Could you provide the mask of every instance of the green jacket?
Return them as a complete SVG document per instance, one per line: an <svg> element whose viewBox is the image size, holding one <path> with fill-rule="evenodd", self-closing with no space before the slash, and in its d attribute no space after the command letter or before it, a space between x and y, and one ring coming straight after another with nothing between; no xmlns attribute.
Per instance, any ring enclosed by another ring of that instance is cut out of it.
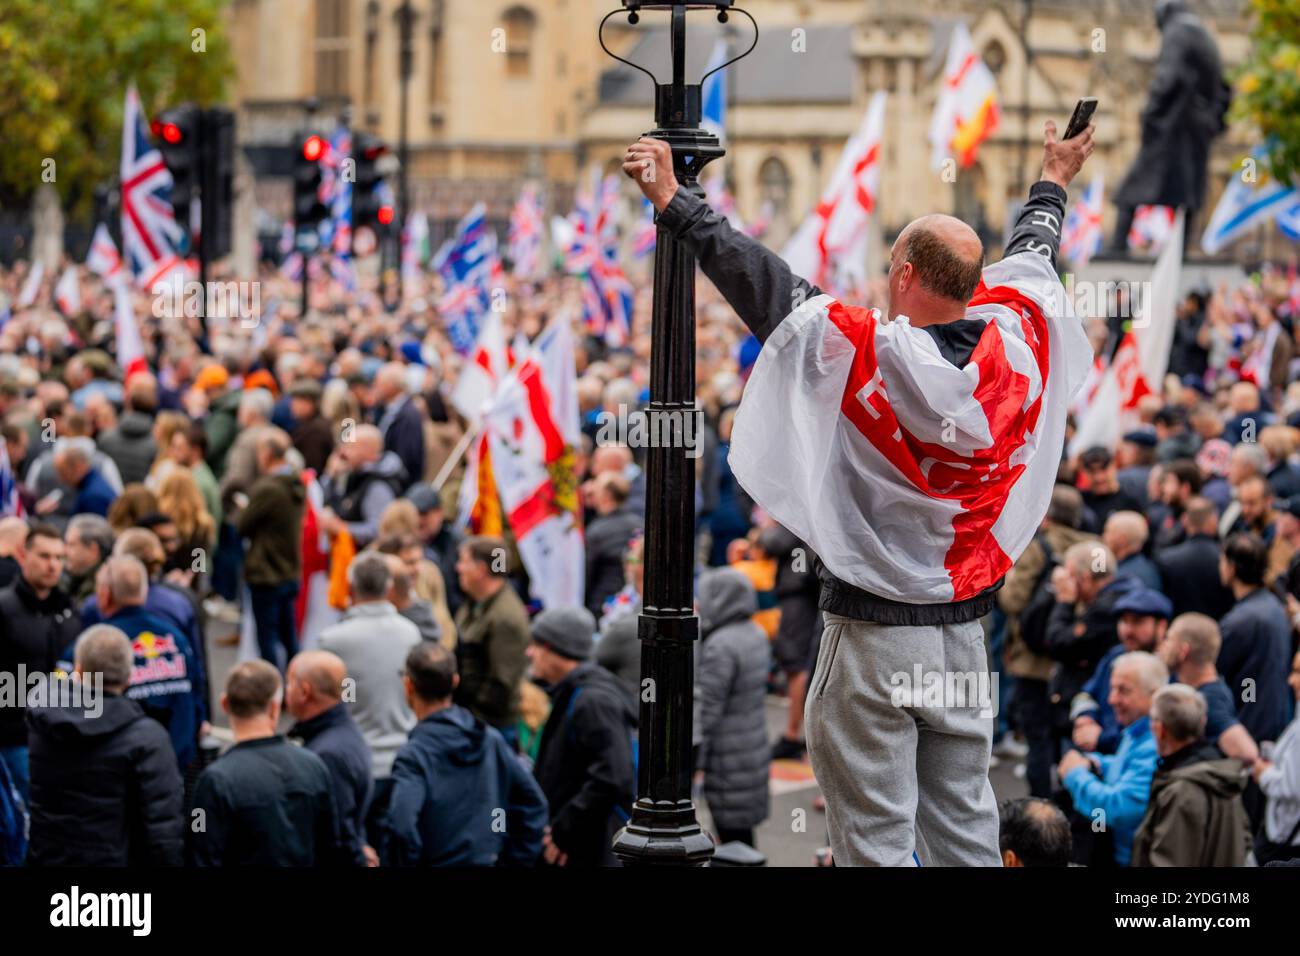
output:
<svg viewBox="0 0 1300 956"><path fill-rule="evenodd" d="M205 424L205 429L208 445L206 461L215 476L219 477L223 474L226 457L238 433L237 412L242 393L235 389L219 397L211 404Z"/></svg>
<svg viewBox="0 0 1300 956"><path fill-rule="evenodd" d="M273 585L299 581L301 577L301 539L306 489L298 475L287 470L261 476L254 484L249 495L249 504L235 518L237 531L250 542L245 558L245 579L249 585Z"/></svg>
<svg viewBox="0 0 1300 956"><path fill-rule="evenodd" d="M529 641L529 624L526 608L508 583L493 596L480 603L467 600L458 611L456 619L458 639L456 651L460 681L455 694L455 702L498 729L513 728L519 719L520 685L526 667L525 650Z"/></svg>
<svg viewBox="0 0 1300 956"><path fill-rule="evenodd" d="M201 461L191 469L191 474L202 496L205 505L217 526L221 524L223 516L223 510L217 481L211 469L205 461Z"/></svg>
<svg viewBox="0 0 1300 956"><path fill-rule="evenodd" d="M1252 843L1242 796L1249 775L1239 760L1224 757L1214 744L1202 741L1159 759L1152 781L1147 811L1134 837L1131 866L1243 867Z"/></svg>

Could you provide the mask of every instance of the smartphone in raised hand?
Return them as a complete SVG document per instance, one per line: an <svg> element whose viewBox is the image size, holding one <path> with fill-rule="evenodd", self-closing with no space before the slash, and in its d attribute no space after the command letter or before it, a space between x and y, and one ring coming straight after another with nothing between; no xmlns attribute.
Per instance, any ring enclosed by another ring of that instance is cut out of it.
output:
<svg viewBox="0 0 1300 956"><path fill-rule="evenodd" d="M1077 102L1065 132L1063 139L1068 140L1082 133L1087 127L1098 105L1097 97L1084 97Z"/></svg>

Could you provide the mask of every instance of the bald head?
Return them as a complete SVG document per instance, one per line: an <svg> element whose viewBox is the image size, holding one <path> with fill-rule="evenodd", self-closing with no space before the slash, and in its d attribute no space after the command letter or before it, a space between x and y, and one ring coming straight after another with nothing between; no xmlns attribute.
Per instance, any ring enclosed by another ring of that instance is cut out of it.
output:
<svg viewBox="0 0 1300 956"><path fill-rule="evenodd" d="M288 671L289 679L302 681L311 687L313 692L336 702L342 700L343 682L346 677L346 666L341 658L330 652L322 650L308 650L299 653L291 660Z"/></svg>
<svg viewBox="0 0 1300 956"><path fill-rule="evenodd" d="M343 699L347 669L341 658L331 652L320 650L306 650L294 656L287 669L285 685L285 705L294 718L300 721L309 720L340 704Z"/></svg>
<svg viewBox="0 0 1300 956"><path fill-rule="evenodd" d="M361 462L377 462L383 453L384 447L383 433L375 425L364 424L356 427L353 437L356 451Z"/></svg>
<svg viewBox="0 0 1300 956"><path fill-rule="evenodd" d="M592 455L589 468L593 477L608 472L622 473L633 460L632 452L625 446L621 445L602 445L595 450Z"/></svg>
<svg viewBox="0 0 1300 956"><path fill-rule="evenodd" d="M972 228L960 220L948 215L931 214L912 221L900 234L891 251L889 318L907 315L914 326L921 327L954 321L964 316L966 305L979 283L984 253L982 243Z"/></svg>

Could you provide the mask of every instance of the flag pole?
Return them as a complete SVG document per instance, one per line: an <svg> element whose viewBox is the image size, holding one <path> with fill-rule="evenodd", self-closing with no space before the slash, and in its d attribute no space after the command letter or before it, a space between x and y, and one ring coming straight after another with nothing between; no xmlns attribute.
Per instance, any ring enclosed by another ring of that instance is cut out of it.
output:
<svg viewBox="0 0 1300 956"><path fill-rule="evenodd" d="M464 433L433 480L432 485L435 491L440 493L443 486L456 466L464 456L469 446L482 430L482 426L481 423L472 426Z"/></svg>

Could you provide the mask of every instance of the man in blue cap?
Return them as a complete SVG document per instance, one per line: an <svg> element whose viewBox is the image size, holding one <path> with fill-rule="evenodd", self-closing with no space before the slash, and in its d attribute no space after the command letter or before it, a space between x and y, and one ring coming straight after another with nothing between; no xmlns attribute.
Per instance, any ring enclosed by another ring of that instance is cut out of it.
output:
<svg viewBox="0 0 1300 956"><path fill-rule="evenodd" d="M1123 731L1108 701L1112 664L1118 656L1133 651L1155 652L1157 645L1163 640L1167 626L1172 617L1172 602L1158 591L1139 586L1125 595L1115 603L1116 624L1119 641L1100 660L1095 672L1071 703L1070 715L1073 726L1072 739L1075 746L1082 750L1106 754L1114 753Z"/></svg>

